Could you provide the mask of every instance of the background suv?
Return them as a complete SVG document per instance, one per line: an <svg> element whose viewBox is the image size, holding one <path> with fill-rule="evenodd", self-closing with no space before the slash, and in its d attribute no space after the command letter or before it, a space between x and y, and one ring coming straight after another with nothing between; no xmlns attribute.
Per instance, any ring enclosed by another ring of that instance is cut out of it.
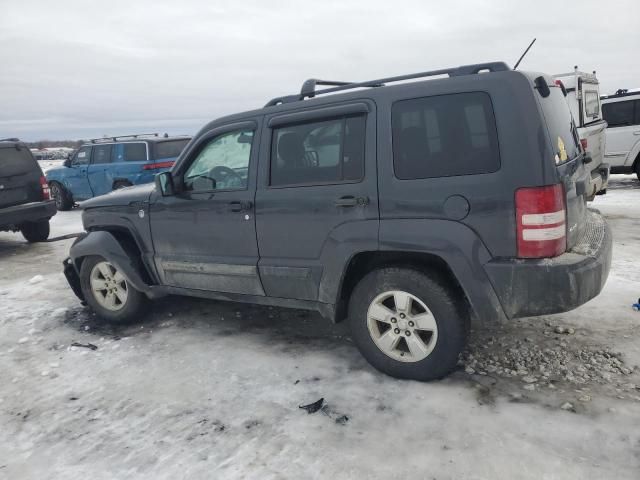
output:
<svg viewBox="0 0 640 480"><path fill-rule="evenodd" d="M161 137L156 134L149 135L135 135L95 139L79 148L69 160L64 162L64 166L48 170L47 179L58 210L69 210L75 202L101 195L122 187L152 182L155 174L170 168L189 141L191 137Z"/></svg>
<svg viewBox="0 0 640 480"><path fill-rule="evenodd" d="M21 231L26 240L30 242L45 241L49 235L49 220L56 212L55 202L50 199L49 187L41 169L32 155L28 147L16 138L0 140L0 231Z"/></svg>
<svg viewBox="0 0 640 480"><path fill-rule="evenodd" d="M334 322L348 318L354 342L371 365L393 376L424 380L442 377L454 369L466 341L470 320L495 321L567 311L598 295L607 277L611 261L611 233L601 215L587 209L586 198L590 193L591 173L561 88L547 75L510 70L505 63L487 63L357 83L307 81L299 94L272 99L264 108L221 118L205 125L170 171L158 174L154 185L127 188L82 203L85 234L77 239L64 266L71 287L104 319L123 322L142 315L146 299L169 293L316 310ZM322 82L332 88L315 90Z"/></svg>
<svg viewBox="0 0 640 480"><path fill-rule="evenodd" d="M603 115L608 124L606 132L606 161L610 164L612 173L636 173L640 181L640 91L618 90L615 94L602 97L602 105Z"/></svg>

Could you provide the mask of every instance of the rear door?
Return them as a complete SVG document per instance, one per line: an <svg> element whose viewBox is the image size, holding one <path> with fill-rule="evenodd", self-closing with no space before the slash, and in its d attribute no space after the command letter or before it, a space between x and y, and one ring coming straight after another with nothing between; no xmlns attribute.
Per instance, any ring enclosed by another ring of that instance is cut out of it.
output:
<svg viewBox="0 0 640 480"><path fill-rule="evenodd" d="M554 162L558 176L564 187L566 199L567 248L573 247L581 236L585 227L586 203L586 198L590 193L590 165L583 164L583 156L579 141L579 137L570 111L564 99L561 89L554 84L549 83L549 94L546 98L536 90L536 95L540 102L553 152L555 152L553 159L547 159L543 161Z"/></svg>
<svg viewBox="0 0 640 480"><path fill-rule="evenodd" d="M375 134L375 104L370 101L359 101L355 103L327 107L295 113L281 113L267 117L261 148L259 185L256 195L256 210L258 245L260 253L259 271L266 293L271 296L307 300L319 300L319 288L323 274L328 278L340 278L344 266L357 248L377 249L378 215Z"/></svg>
<svg viewBox="0 0 640 480"><path fill-rule="evenodd" d="M111 173L112 157L113 144L100 144L94 146L90 164L88 168L88 180L94 195L101 195L110 192L112 188L113 181Z"/></svg>
<svg viewBox="0 0 640 480"><path fill-rule="evenodd" d="M42 201L42 188L40 184L41 170L29 150L23 146L17 146L11 143L4 144L0 143L0 209L20 204L38 201Z"/></svg>
<svg viewBox="0 0 640 480"><path fill-rule="evenodd" d="M133 185L139 183L139 178L144 171L144 166L148 163L149 153L149 148L147 142L125 142L113 144L112 163L107 172L111 175L111 185L109 185L109 192L113 188L113 184L117 182L127 182ZM149 183L153 180L153 176L149 176Z"/></svg>
<svg viewBox="0 0 640 480"><path fill-rule="evenodd" d="M618 101L610 102L603 104L603 115L608 124L606 135L606 153L607 161L613 166L619 167L626 166L630 167L635 159L628 157L631 151L640 139L640 100L629 99Z"/></svg>
<svg viewBox="0 0 640 480"><path fill-rule="evenodd" d="M90 162L92 146L83 146L75 154L68 169L65 170L65 174L63 182L65 187L71 192L75 200L82 200L94 197L88 179L88 169Z"/></svg>

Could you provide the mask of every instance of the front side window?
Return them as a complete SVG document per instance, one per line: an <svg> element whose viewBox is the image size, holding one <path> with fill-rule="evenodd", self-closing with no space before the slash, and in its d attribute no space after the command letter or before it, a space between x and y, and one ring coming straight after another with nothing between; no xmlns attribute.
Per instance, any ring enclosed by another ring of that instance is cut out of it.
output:
<svg viewBox="0 0 640 480"><path fill-rule="evenodd" d="M602 109L604 119L608 122L608 127L612 128L626 126L634 125L634 101L630 100L617 102L607 103L603 104Z"/></svg>
<svg viewBox="0 0 640 480"><path fill-rule="evenodd" d="M273 130L270 172L270 186L304 185L349 182L361 180L364 174L365 116L354 116L281 127Z"/></svg>
<svg viewBox="0 0 640 480"><path fill-rule="evenodd" d="M89 163L91 151L90 145L85 147L81 147L77 152L72 162L73 165L85 165Z"/></svg>
<svg viewBox="0 0 640 480"><path fill-rule="evenodd" d="M253 130L241 130L224 134L214 138L203 146L187 170L184 176L184 184L186 191L201 192L216 190L238 190L247 188L248 173L253 137Z"/></svg>
<svg viewBox="0 0 640 480"><path fill-rule="evenodd" d="M111 157L112 145L111 144L107 145L98 145L93 147L93 155L92 164L102 164L111 162Z"/></svg>
<svg viewBox="0 0 640 480"><path fill-rule="evenodd" d="M481 92L473 92L420 98L400 101L394 104L392 110L393 147L394 171L398 179L418 179L496 172L500 166L500 160L495 119L489 95Z"/></svg>

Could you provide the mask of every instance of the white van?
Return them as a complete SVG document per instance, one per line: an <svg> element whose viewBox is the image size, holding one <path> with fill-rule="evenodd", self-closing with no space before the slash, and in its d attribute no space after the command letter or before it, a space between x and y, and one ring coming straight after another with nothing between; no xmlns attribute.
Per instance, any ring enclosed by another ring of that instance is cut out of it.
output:
<svg viewBox="0 0 640 480"><path fill-rule="evenodd" d="M599 84L595 72L591 73L581 72L576 65L573 72L554 75L557 84L561 86L566 92L566 99L577 127L583 149L588 152L592 160L591 167L591 189L588 196L588 200L592 200L597 193L605 193L609 176L609 168L605 161L605 154L606 130L607 124L602 115L600 100Z"/></svg>
<svg viewBox="0 0 640 480"><path fill-rule="evenodd" d="M602 97L602 105L603 115L608 124L606 132L606 149L605 158L610 165L612 173L636 173L640 181L640 90L631 91L620 89L615 94Z"/></svg>

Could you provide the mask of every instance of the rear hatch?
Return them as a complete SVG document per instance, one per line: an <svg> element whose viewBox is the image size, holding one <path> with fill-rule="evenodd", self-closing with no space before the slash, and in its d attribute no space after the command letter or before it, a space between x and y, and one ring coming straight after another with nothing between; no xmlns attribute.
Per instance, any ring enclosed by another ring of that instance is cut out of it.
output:
<svg viewBox="0 0 640 480"><path fill-rule="evenodd" d="M554 82L548 80L548 95L544 96L542 89L536 88L538 93L537 97L541 105L554 157L545 160L552 164L559 181L563 186L565 194L567 241L567 249L574 247L580 239L585 228L587 215L586 198L590 183L590 169L583 162L584 155L580 145L578 133L562 91Z"/></svg>
<svg viewBox="0 0 640 480"><path fill-rule="evenodd" d="M0 208L3 208L26 203L43 201L43 191L41 183L42 171L29 150L23 145L7 142L0 142Z"/></svg>

